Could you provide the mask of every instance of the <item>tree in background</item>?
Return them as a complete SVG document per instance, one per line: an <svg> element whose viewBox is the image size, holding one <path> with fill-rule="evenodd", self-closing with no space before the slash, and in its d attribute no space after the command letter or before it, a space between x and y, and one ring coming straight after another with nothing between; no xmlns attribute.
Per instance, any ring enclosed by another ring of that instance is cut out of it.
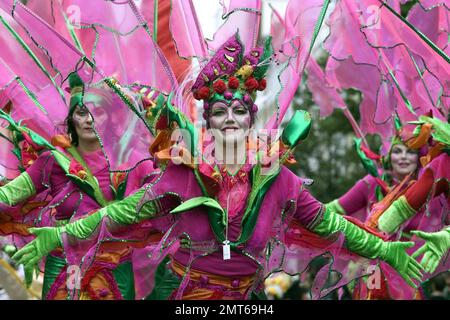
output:
<svg viewBox="0 0 450 320"><path fill-rule="evenodd" d="M310 187L312 194L324 203L331 201L341 196L354 185L356 181L367 174L362 165L356 153L354 142L355 134L350 124L341 109L335 109L333 113L327 117L321 119L319 108L312 99L312 95L305 83L308 75L304 75L304 80L297 91L293 104L295 109L307 110L313 118L313 124L308 138L294 151L297 164L289 166L291 170L303 177L311 178L315 181ZM343 91L343 98L349 110L358 123L360 121L359 106L361 100L361 94L358 90L349 89ZM378 135L366 135L366 140L373 151L378 152L382 142ZM414 0L401 5L401 13L403 17L407 17L409 10L418 2ZM326 64L329 55L323 49L317 58L318 63L323 69Z"/></svg>
<svg viewBox="0 0 450 320"><path fill-rule="evenodd" d="M354 185L356 181L367 174L362 165L356 153L354 142L355 133L342 110L336 109L329 117L321 118L319 108L312 99L311 93L303 83L297 92L294 102L294 107L309 111L313 119L313 123L309 136L295 151L296 164L289 168L303 177L311 178L315 181L310 187L312 194L324 203L331 201L341 196ZM351 89L343 91L344 101L356 120L359 121L358 107L361 100L361 95L359 91ZM382 143L378 135L370 135L366 138L372 150L377 151Z"/></svg>

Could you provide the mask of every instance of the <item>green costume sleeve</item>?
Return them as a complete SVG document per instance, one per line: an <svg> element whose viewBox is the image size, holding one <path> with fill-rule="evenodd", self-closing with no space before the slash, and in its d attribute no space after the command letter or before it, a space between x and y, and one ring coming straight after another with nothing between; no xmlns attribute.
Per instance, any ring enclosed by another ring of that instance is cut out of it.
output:
<svg viewBox="0 0 450 320"><path fill-rule="evenodd" d="M419 280L422 275L420 271L422 267L406 253L406 249L414 246L414 242L386 242L379 238L369 233L355 225L341 216L327 209L322 220L312 231L322 236L326 236L338 232L344 233L346 244L348 249L362 256L373 259L378 258L385 261L393 267L411 286L416 287L411 278Z"/></svg>
<svg viewBox="0 0 450 320"><path fill-rule="evenodd" d="M35 187L33 183L31 178L27 172L24 172L4 186L0 187L0 201L8 205L12 206L32 196L36 193Z"/></svg>
<svg viewBox="0 0 450 320"><path fill-rule="evenodd" d="M118 223L127 225L135 223L154 217L157 212L155 204L151 201L146 203L139 212L136 212L137 204L141 199L145 192L145 190L141 189L132 195L120 201L111 204L101 209L95 213L85 218L76 221L65 226L65 232L80 239L84 239L90 236L95 230L103 218L103 217L107 216Z"/></svg>
<svg viewBox="0 0 450 320"><path fill-rule="evenodd" d="M136 207L146 190L142 189L121 201L116 202L99 210L93 214L89 216L68 224L62 227L31 228L29 232L38 236L16 253L12 258L20 264L24 264L24 268L31 268L43 257L56 248L62 246L61 234L66 233L79 239L85 239L92 235L105 216L109 217L116 222L122 224L129 224L136 223L149 218L154 217L157 212L156 207L153 201L149 201L141 207L138 213L136 213Z"/></svg>
<svg viewBox="0 0 450 320"><path fill-rule="evenodd" d="M312 231L322 236L326 236L339 231L343 233L345 236L348 249L362 256L369 258L380 258L385 256L386 246L384 242L379 238L369 233L350 222L341 216L336 214L327 207L323 219Z"/></svg>
<svg viewBox="0 0 450 320"><path fill-rule="evenodd" d="M347 214L345 210L339 203L338 199L335 199L335 200L326 204L327 209L331 211L329 212L334 212L339 214L341 215L345 215Z"/></svg>
<svg viewBox="0 0 450 320"><path fill-rule="evenodd" d="M411 207L407 201L405 196L401 196L401 197L394 201L391 205L380 217L378 221L378 229L387 233L392 233L396 231L401 224L410 218L416 213L415 209Z"/></svg>

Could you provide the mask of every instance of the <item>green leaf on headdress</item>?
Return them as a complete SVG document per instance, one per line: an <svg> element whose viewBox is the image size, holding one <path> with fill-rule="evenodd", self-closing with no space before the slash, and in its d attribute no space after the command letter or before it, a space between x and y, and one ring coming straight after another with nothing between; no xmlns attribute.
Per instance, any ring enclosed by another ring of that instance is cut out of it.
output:
<svg viewBox="0 0 450 320"><path fill-rule="evenodd" d="M165 99L164 95L160 93L157 98L156 101L156 106L151 109L152 115L155 116L159 113L160 110L164 107L165 103Z"/></svg>
<svg viewBox="0 0 450 320"><path fill-rule="evenodd" d="M71 72L73 73L70 73L68 78L69 82L69 86L71 90L71 95L69 106L71 109L78 105L80 105L83 103L83 99L84 83L77 73L75 72ZM80 88L79 90L73 91L72 90L72 89L76 88Z"/></svg>
<svg viewBox="0 0 450 320"><path fill-rule="evenodd" d="M242 65L244 49L243 43L241 41L238 30L235 35L235 38L237 42L238 42L241 49L241 50L238 51L238 62L237 66L241 66Z"/></svg>
<svg viewBox="0 0 450 320"><path fill-rule="evenodd" d="M284 129L281 138L283 143L291 148L293 148L301 141L306 139L309 133L312 121L310 115L307 111L301 110L296 110L293 116Z"/></svg>
<svg viewBox="0 0 450 320"><path fill-rule="evenodd" d="M272 42L272 37L270 36L266 38L263 52L258 62L258 66L262 62L262 66L256 67L253 73L253 76L258 80L264 78L266 74L269 67L269 64L267 60L271 57L273 53Z"/></svg>
<svg viewBox="0 0 450 320"><path fill-rule="evenodd" d="M78 87L82 87L84 86L84 82L82 80L76 72L71 72L68 78L69 82L70 89L71 88Z"/></svg>
<svg viewBox="0 0 450 320"><path fill-rule="evenodd" d="M400 131L402 128L402 124L398 116L396 115L394 119L394 122L396 131Z"/></svg>
<svg viewBox="0 0 450 320"><path fill-rule="evenodd" d="M433 128L432 136L434 140L438 141L448 146L450 145L450 124L442 121L436 118L429 117L425 116L421 116L420 115L419 120L432 124Z"/></svg>
<svg viewBox="0 0 450 320"><path fill-rule="evenodd" d="M378 172L377 167L373 159L368 158L364 152L361 148L361 144L362 140L361 138L354 138L357 153L360 159L362 164L367 172L371 175L375 177L378 177Z"/></svg>

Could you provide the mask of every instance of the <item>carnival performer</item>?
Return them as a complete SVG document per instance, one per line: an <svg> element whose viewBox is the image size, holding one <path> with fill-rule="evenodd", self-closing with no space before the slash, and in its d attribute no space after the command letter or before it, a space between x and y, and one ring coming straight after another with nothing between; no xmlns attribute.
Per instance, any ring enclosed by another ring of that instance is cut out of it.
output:
<svg viewBox="0 0 450 320"><path fill-rule="evenodd" d="M107 239L138 241L145 235L145 231L157 229L166 233L152 257L159 262L170 252L170 270L166 284L172 284L171 289L166 285L168 297L179 299L242 299L254 297L260 290L264 278L284 257L274 251L276 241L282 242L286 223L297 221L311 231L325 237L332 235L345 237L345 244L348 249L370 259L381 259L397 270L411 286L415 286L412 280L421 278L420 265L404 251L415 243L387 242L355 225L314 199L303 186L301 180L283 165L296 145L307 136L311 118L304 112L297 112L283 131L281 139L268 145L267 152L258 152L253 162L250 152L240 153L236 150L248 150L252 142L247 139L258 110L254 102L256 91L265 89L264 77L268 67L260 62L269 56L270 43L264 48L253 48L247 55L237 35L233 35L216 52L214 56L199 74L190 91L197 100L203 100L204 114L208 128L212 130L211 144L204 142L204 148L196 148L196 133L186 117L172 106L170 97L163 109L154 109L154 122L160 131L152 147L154 154L161 162L162 171L155 181L123 200L111 204L87 217L61 227L30 229L38 237L14 255L14 259L28 267L32 266L48 253L58 247L63 247L69 264L82 258L85 264L96 253L96 244ZM185 148L170 144L170 134L176 126L191 134ZM237 155L231 160L225 160L230 153ZM151 221L151 226L145 229L145 221Z"/></svg>
<svg viewBox="0 0 450 320"><path fill-rule="evenodd" d="M415 122L418 126L417 135L409 144L419 146L430 144L430 149L427 155L421 158L421 162L425 165L423 172L419 179L415 182L403 193L393 190L394 196L386 203L379 203L372 214L374 217L373 222L380 230L391 234L398 230L400 226L409 220L414 220L421 210L427 207L430 202L440 196L444 199L444 204L447 209L446 214L441 220L443 224L431 230L415 230L410 232L426 242L412 255L417 257L423 254L421 263L427 273L434 273L450 248L450 237L448 225L448 210L450 202L449 194L450 166L450 158L448 154L448 148L450 144L450 124L433 117L425 116L420 116L419 121ZM444 262L443 271L447 269Z"/></svg>
<svg viewBox="0 0 450 320"><path fill-rule="evenodd" d="M383 199L390 190L401 184L405 188L416 179L420 168L419 157L426 152L426 148L416 149L408 148L406 143L412 136L412 132L407 131L405 126L397 125L396 135L391 140L389 151L385 157L381 157L365 148L361 145L361 139L355 139L356 143L357 151L363 165L369 173L365 177L361 179L349 190L341 197L327 204L328 207L338 213L358 220L362 223L368 219L372 206ZM390 271L383 271L381 267L381 285L377 288L368 289L365 283L360 280L355 283L352 283L354 299L392 299L396 292L390 293L387 282L389 277L385 274ZM418 223L415 223L415 228L403 229L404 235L408 237L400 237L404 241L408 241L412 236L405 233L415 229ZM380 160L382 170L375 164L375 160Z"/></svg>
<svg viewBox="0 0 450 320"><path fill-rule="evenodd" d="M359 150L358 154L362 156L364 167L369 169L369 173L361 179L341 197L331 202L327 205L333 208L335 212L354 217L362 221L366 220L370 212L372 206L377 202L381 201L388 191L402 182L407 176L409 181L417 179L417 175L420 168L420 153L424 153L424 151L408 148L405 143L408 137L403 136L399 132L392 138L389 151L382 161L384 167L381 171L375 166L369 167L373 159L369 159ZM361 148L361 144L357 140L357 147ZM370 164L364 163L367 159Z"/></svg>
<svg viewBox="0 0 450 320"><path fill-rule="evenodd" d="M18 124L4 112L1 117L9 121L13 132L24 137L23 156L28 155L25 166L26 170L16 178L0 188L0 198L3 216L18 207L25 208L31 199L38 195L47 201L39 203L39 214L35 221L30 221L26 228L35 225L46 226L51 225L62 226L69 222L71 218L83 216L97 210L115 200L119 200L149 181L153 170L153 162L149 159L142 161L132 170L120 172L110 172L109 163L103 152L97 130L106 131L101 126L115 126L111 108L107 107L113 102L111 93L103 88L86 88L80 77L74 72L69 78L71 94L69 111L65 123L67 127L67 135L57 135L52 138L52 145L31 130ZM103 247L90 269L90 273L81 282L74 279L72 284L80 286L83 293L80 299L134 299L134 284L131 258L132 252L130 247L109 245ZM60 249L47 253L44 271L42 299L67 299L68 295L70 275L64 254ZM26 230L9 230L11 234L23 231L21 235L26 236ZM32 269L28 269L27 286L31 281ZM110 130L110 140L114 135L114 130ZM118 146L119 137L115 137Z"/></svg>
<svg viewBox="0 0 450 320"><path fill-rule="evenodd" d="M449 198L449 190L448 180L449 169L448 156L445 151L445 145L448 145L448 125L436 118L421 115L419 123L421 127L415 131L420 133L416 136L412 136L406 143L406 147L427 150L420 159L420 163L423 168L420 172L418 180L404 181L399 185L391 189L384 199L373 205L372 210L365 223L368 227L375 228L385 233L392 239L416 239L414 235L422 235L429 239L437 239L444 240L435 248L432 240L428 246L424 244L419 250L419 246L412 248L410 253L414 252L415 257L429 250L431 246L436 249L433 254L428 253L422 262L428 272L434 273L439 261L447 251L447 247L445 226L448 218ZM368 296L372 295L372 298L394 298L405 297L425 298L426 296L422 289L415 294L407 293L411 290L383 266L382 268L386 282L379 290L369 290ZM427 232L441 232L428 238ZM444 263L441 272L447 268ZM430 279L431 274L425 278Z"/></svg>

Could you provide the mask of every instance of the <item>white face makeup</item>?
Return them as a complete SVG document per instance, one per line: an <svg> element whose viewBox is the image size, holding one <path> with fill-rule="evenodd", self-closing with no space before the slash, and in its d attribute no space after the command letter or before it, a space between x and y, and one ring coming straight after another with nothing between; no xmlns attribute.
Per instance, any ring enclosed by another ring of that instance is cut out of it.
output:
<svg viewBox="0 0 450 320"><path fill-rule="evenodd" d="M247 108L239 101L234 100L229 107L225 102L216 102L211 107L210 115L208 120L214 136L220 140L227 142L237 141L237 142L246 140L244 139L248 134L251 123L251 115Z"/></svg>
<svg viewBox="0 0 450 320"><path fill-rule="evenodd" d="M406 145L401 144L397 144L392 147L390 156L391 160L391 164L393 171L394 176L400 179L402 179L407 175L412 172L413 172L417 169L419 156L417 151L410 149L408 149Z"/></svg>

